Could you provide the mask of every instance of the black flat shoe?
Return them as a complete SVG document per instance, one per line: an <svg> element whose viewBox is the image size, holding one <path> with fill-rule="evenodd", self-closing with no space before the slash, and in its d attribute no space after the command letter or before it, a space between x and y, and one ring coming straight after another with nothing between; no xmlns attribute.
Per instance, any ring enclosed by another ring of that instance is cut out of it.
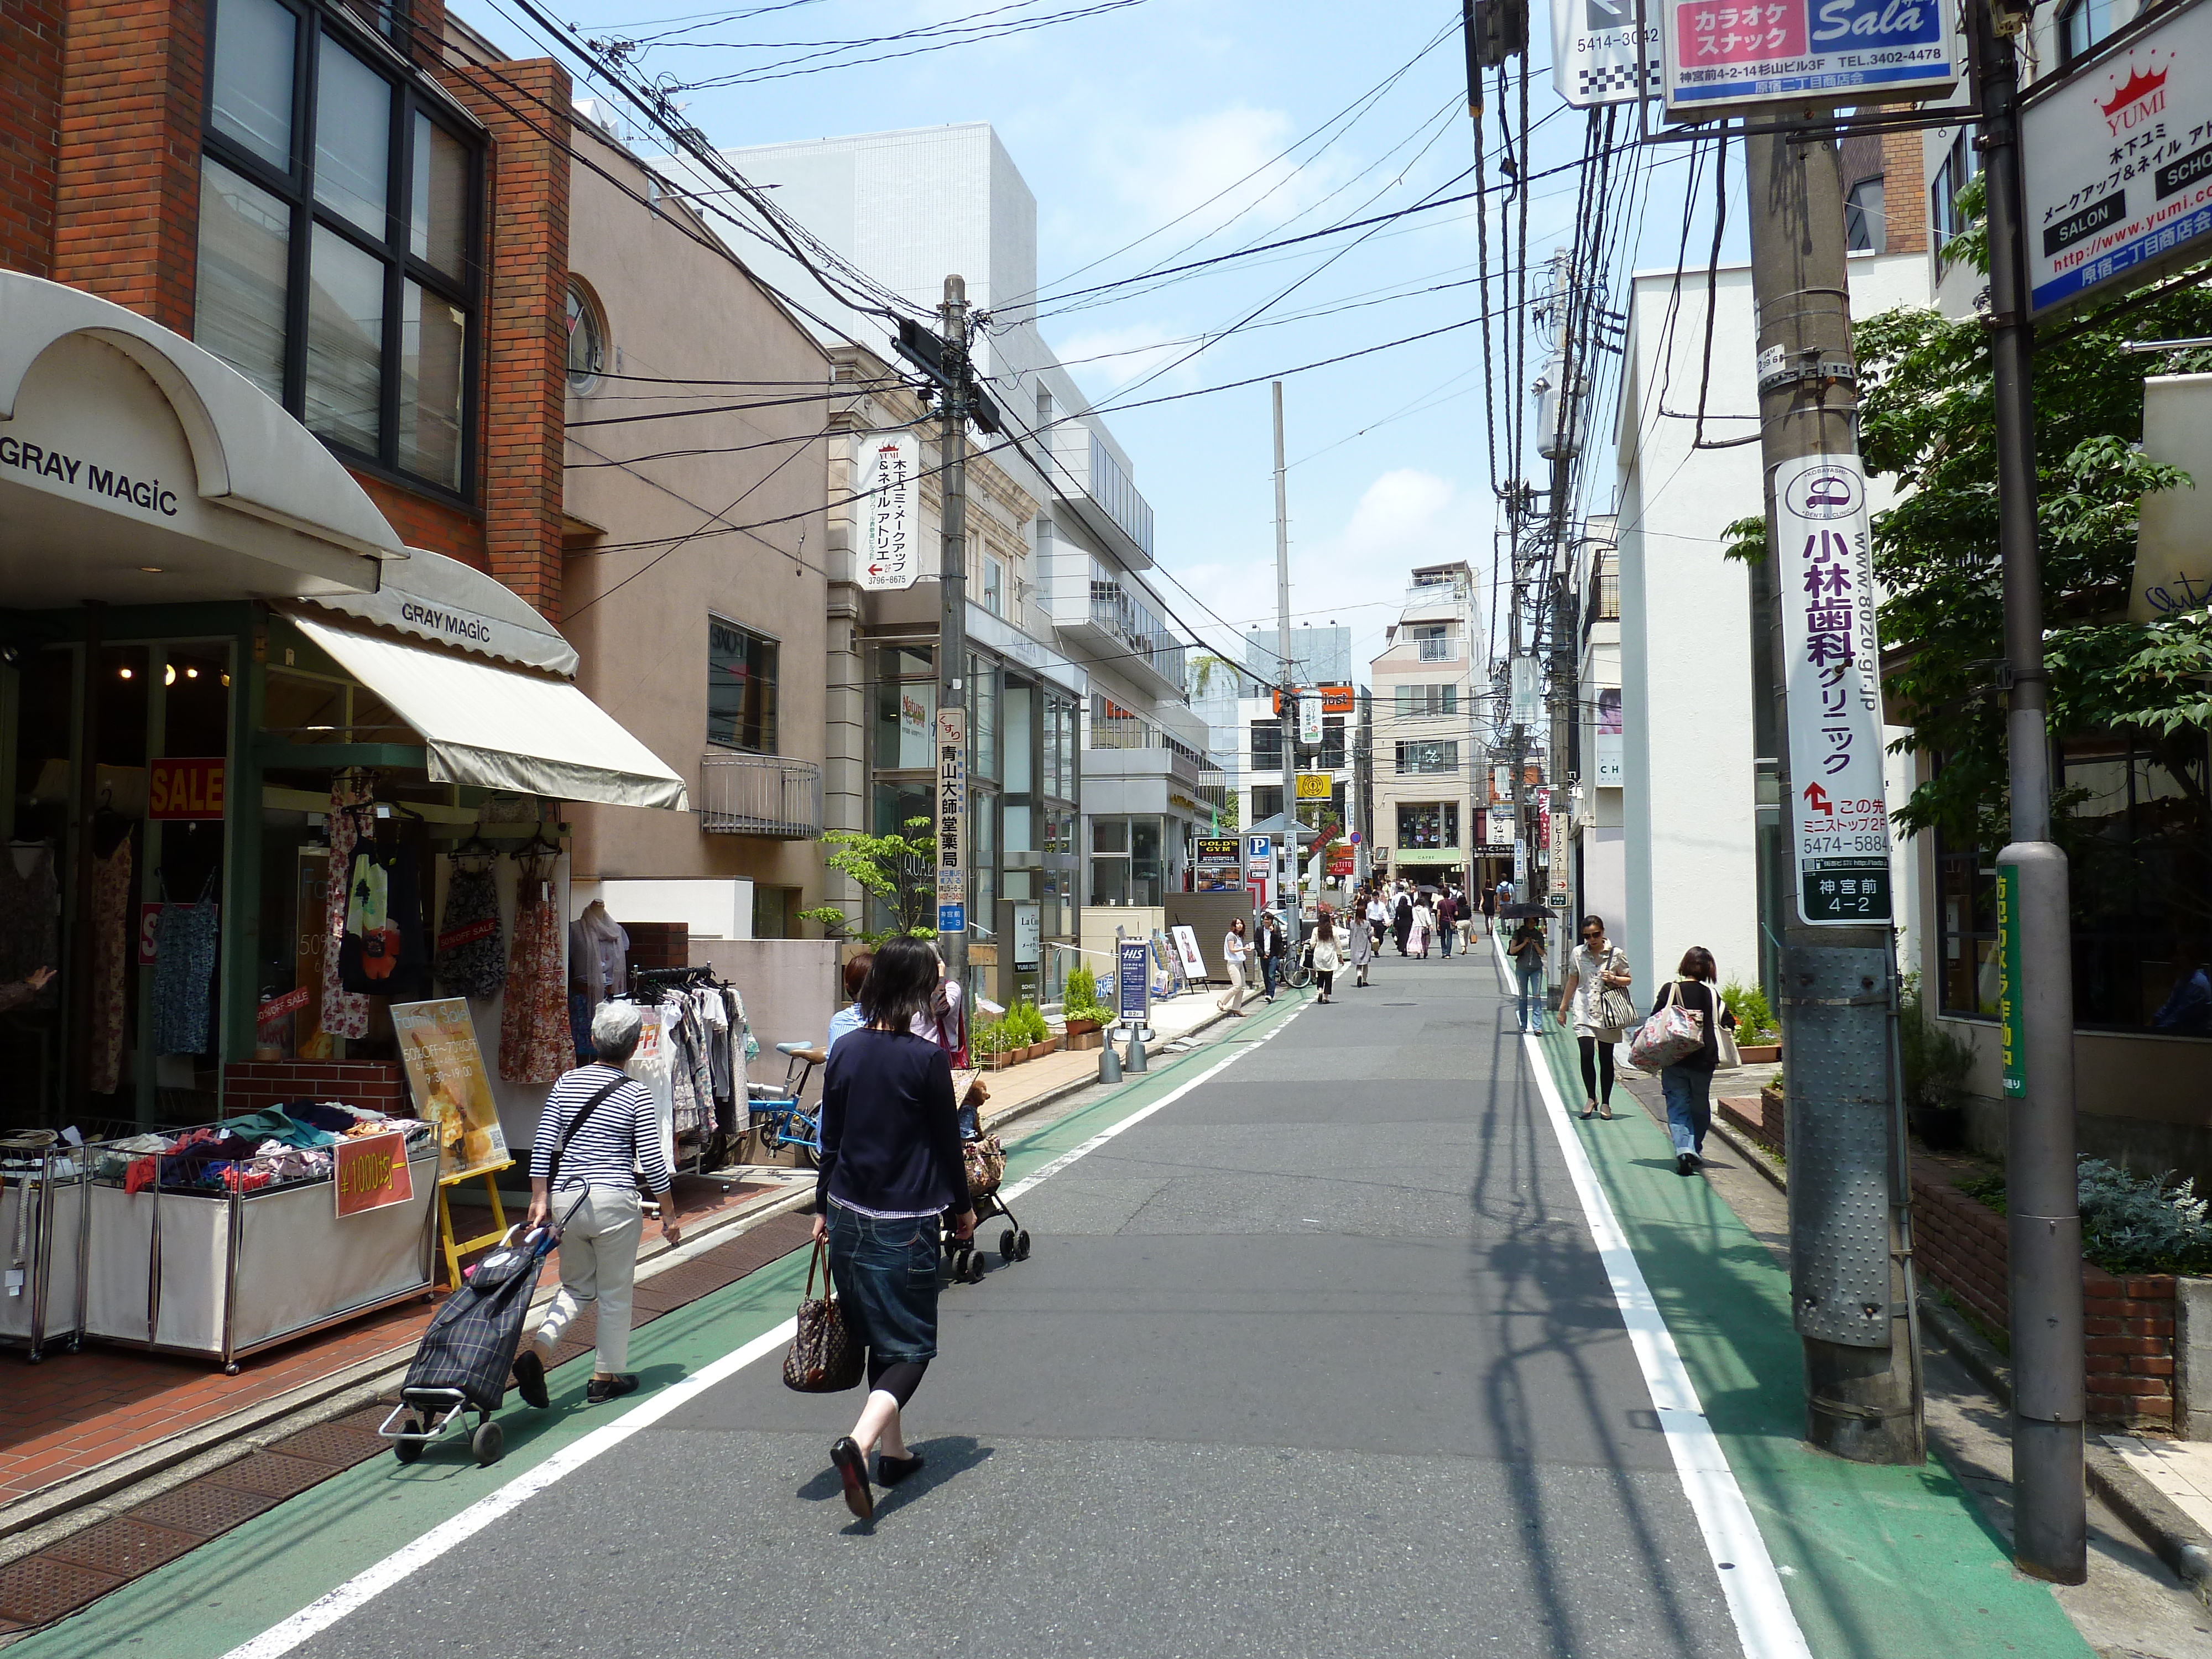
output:
<svg viewBox="0 0 2212 1659"><path fill-rule="evenodd" d="M854 1516L864 1521L873 1520L872 1497L866 1473L865 1456L850 1436L841 1437L831 1445L831 1458L841 1476L845 1501Z"/></svg>
<svg viewBox="0 0 2212 1659"><path fill-rule="evenodd" d="M1676 1161L1677 1172L1679 1176L1688 1176L1694 1173L1698 1161L1693 1154L1687 1152L1681 1152L1677 1155Z"/></svg>
<svg viewBox="0 0 2212 1659"><path fill-rule="evenodd" d="M526 1346L514 1362L513 1370L519 1392L526 1403L537 1409L546 1409L550 1405L543 1360L532 1348Z"/></svg>
<svg viewBox="0 0 2212 1659"><path fill-rule="evenodd" d="M915 1473L922 1467L925 1459L920 1455L914 1455L905 1458L897 1458L878 1453L877 1482L887 1487L895 1486Z"/></svg>
<svg viewBox="0 0 2212 1659"><path fill-rule="evenodd" d="M611 1376L592 1377L587 1384L586 1397L588 1404L605 1403L635 1392L640 1386L640 1379L635 1374L617 1374Z"/></svg>

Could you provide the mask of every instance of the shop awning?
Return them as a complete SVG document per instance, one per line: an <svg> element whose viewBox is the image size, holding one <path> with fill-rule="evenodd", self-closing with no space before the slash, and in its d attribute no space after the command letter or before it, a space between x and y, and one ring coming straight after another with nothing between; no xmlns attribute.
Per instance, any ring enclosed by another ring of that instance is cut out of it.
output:
<svg viewBox="0 0 2212 1659"><path fill-rule="evenodd" d="M358 632L295 614L292 621L308 639L385 702L426 742L430 776L434 780L581 802L687 811L688 797L683 780L576 687L540 675L515 672L441 648L417 647Z"/></svg>

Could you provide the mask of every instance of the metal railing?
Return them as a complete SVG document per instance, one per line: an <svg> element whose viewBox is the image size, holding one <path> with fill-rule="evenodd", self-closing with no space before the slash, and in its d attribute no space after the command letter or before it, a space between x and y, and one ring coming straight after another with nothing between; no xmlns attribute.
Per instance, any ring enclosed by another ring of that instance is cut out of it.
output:
<svg viewBox="0 0 2212 1659"><path fill-rule="evenodd" d="M1419 660L1425 662L1455 661L1459 656L1458 641L1450 638L1422 638L1417 641L1419 647Z"/></svg>
<svg viewBox="0 0 2212 1659"><path fill-rule="evenodd" d="M700 797L702 827L705 831L785 840L817 839L823 831L823 772L819 764L808 761L726 751L711 751L702 758Z"/></svg>
<svg viewBox="0 0 2212 1659"><path fill-rule="evenodd" d="M1589 592L1584 617L1583 630L1585 635L1599 621L1617 621L1620 618L1620 578L1617 571L1601 571L1595 576Z"/></svg>

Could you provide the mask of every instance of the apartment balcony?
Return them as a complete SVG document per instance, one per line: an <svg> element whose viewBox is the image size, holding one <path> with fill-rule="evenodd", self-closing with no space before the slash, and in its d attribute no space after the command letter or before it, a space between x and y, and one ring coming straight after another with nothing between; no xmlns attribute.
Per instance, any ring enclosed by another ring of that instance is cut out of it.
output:
<svg viewBox="0 0 2212 1659"><path fill-rule="evenodd" d="M1187 693L1187 647L1170 632L1137 591L1123 584L1111 567L1090 556L1061 555L1046 574L1048 609L1051 618L1079 659L1088 659L1130 679L1158 700L1182 703Z"/></svg>
<svg viewBox="0 0 2212 1659"><path fill-rule="evenodd" d="M1418 647L1418 660L1423 664L1457 662L1462 659L1462 642L1455 639L1424 638L1414 641Z"/></svg>
<svg viewBox="0 0 2212 1659"><path fill-rule="evenodd" d="M1471 587L1462 580L1413 584L1404 591L1401 620L1406 622L1462 617L1470 615L1474 599Z"/></svg>
<svg viewBox="0 0 2212 1659"><path fill-rule="evenodd" d="M703 757L699 795L702 827L706 832L793 841L818 839L823 829L823 771L811 761L718 750Z"/></svg>

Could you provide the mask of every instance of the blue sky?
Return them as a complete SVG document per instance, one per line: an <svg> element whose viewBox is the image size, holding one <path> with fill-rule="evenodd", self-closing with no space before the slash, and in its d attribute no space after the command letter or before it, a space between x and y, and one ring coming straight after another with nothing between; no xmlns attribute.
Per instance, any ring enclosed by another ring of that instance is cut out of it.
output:
<svg viewBox="0 0 2212 1659"><path fill-rule="evenodd" d="M1338 234L1180 280L1054 306L1052 294L1460 192L1474 156L1455 0L1373 7L1207 0L1133 0L1075 21L869 64L847 60L908 50L928 38L830 55L823 70L683 93L686 115L720 148L978 118L992 122L1037 198L1044 333L1096 400L1157 374L1132 399L1220 386L1461 322L1477 314L1477 225L1469 203L1417 215L1366 236ZM1488 571L1495 526L1477 328L1285 377L1294 622L1349 623L1360 664L1377 650L1413 565L1462 557ZM1157 514L1157 548L1173 610L1204 638L1273 623L1273 489L1268 387L1264 384L1108 415ZM641 60L646 72L684 83L794 64L824 42L878 38L992 12L988 23L1044 17L1099 0L790 0L769 9L698 11L698 0L573 0L561 15L591 35L747 44L654 45ZM1673 266L1680 233L1683 146L1648 151L1656 169L1627 191L1628 154L1613 169L1622 210L1641 213L1634 264ZM1584 119L1553 93L1540 6L1529 101L1536 170L1571 162L1580 153ZM1531 264L1565 241L1577 206L1571 169L1534 183L1528 212ZM461 14L519 55L543 50L504 0L465 0ZM1589 510L1605 510L1613 482L1610 454L1595 458ZM1178 363L1203 337L1259 312L1253 324ZM1360 115L1298 142L1395 76ZM1505 264L1502 214L1491 210L1492 268ZM1529 402L1522 388L1499 384L1495 409Z"/></svg>

